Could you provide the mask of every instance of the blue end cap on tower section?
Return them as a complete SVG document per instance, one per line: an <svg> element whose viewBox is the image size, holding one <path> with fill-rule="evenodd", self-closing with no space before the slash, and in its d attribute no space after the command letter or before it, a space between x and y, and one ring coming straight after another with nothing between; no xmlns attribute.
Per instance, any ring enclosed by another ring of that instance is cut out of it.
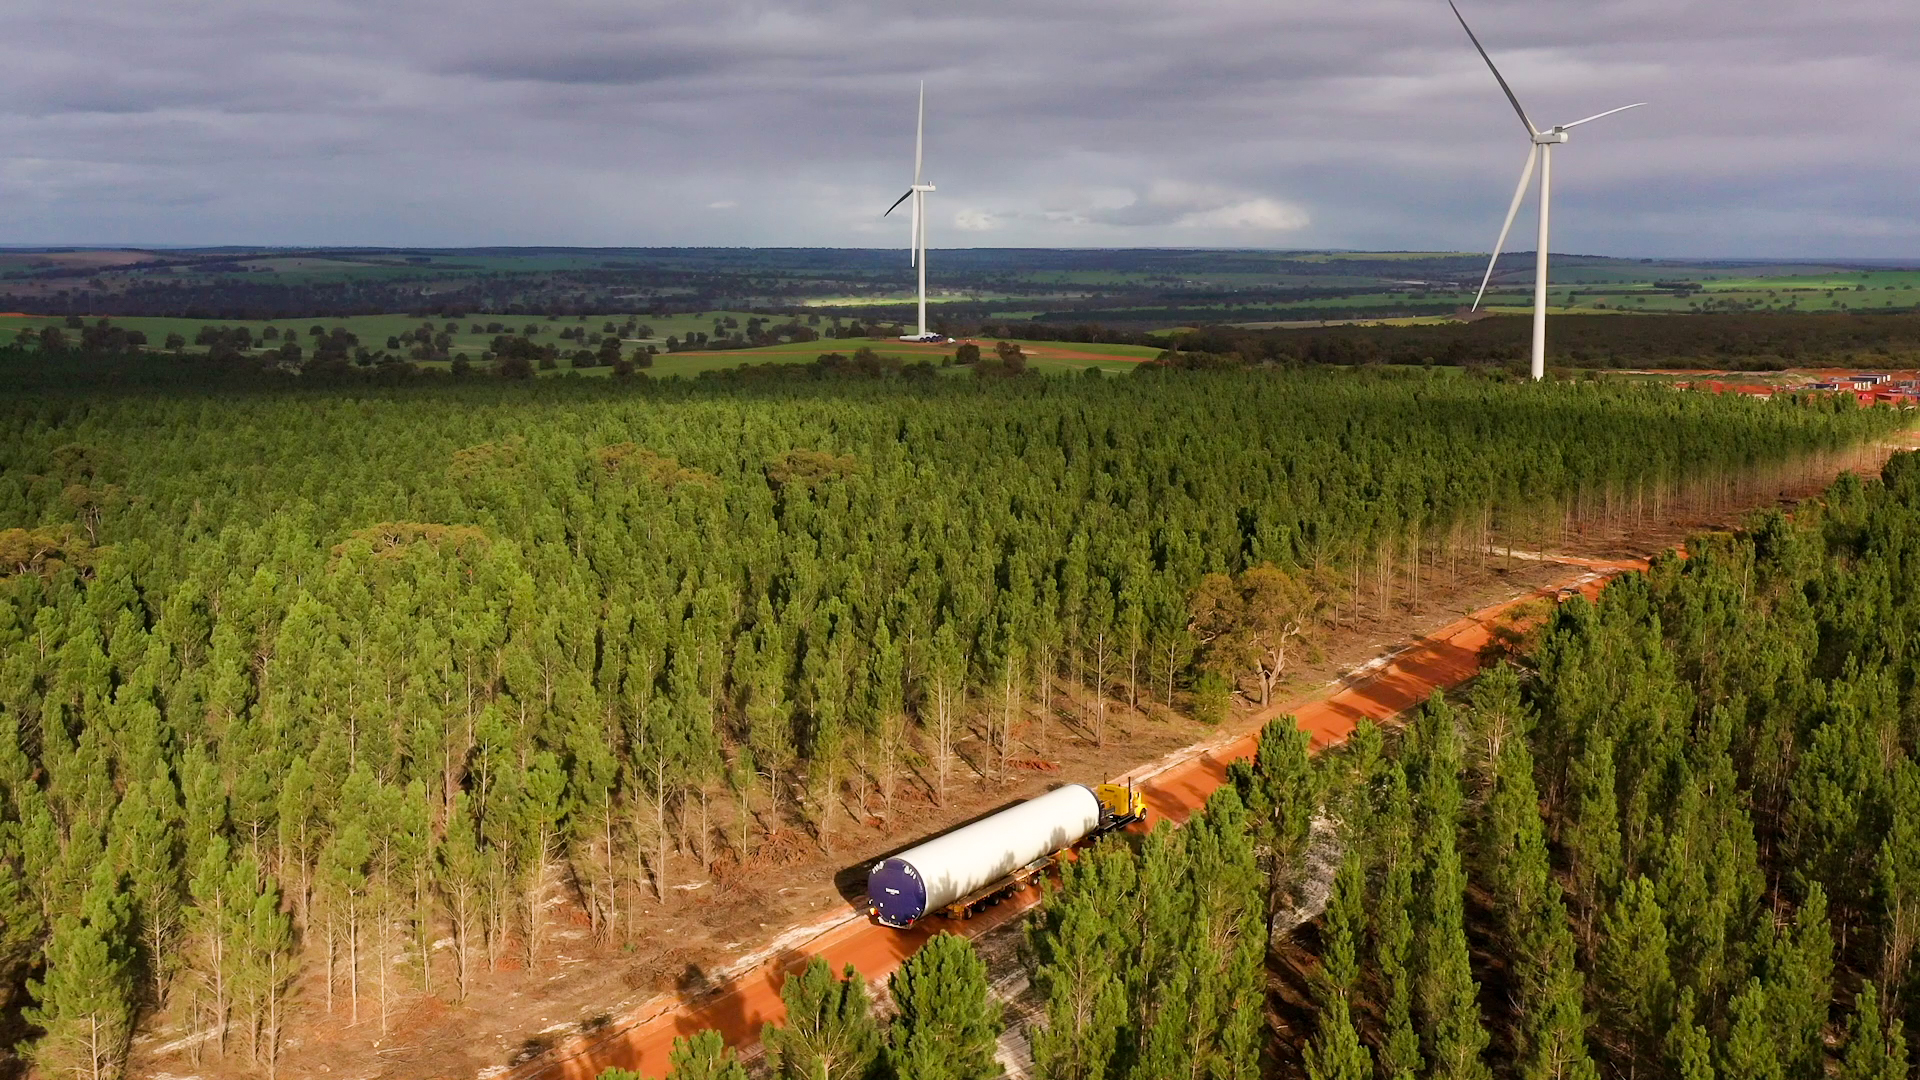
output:
<svg viewBox="0 0 1920 1080"><path fill-rule="evenodd" d="M916 920L925 915L926 889L917 870L912 864L897 858L888 858L875 865L870 872L868 884L869 913L881 924L897 928L910 927Z"/></svg>

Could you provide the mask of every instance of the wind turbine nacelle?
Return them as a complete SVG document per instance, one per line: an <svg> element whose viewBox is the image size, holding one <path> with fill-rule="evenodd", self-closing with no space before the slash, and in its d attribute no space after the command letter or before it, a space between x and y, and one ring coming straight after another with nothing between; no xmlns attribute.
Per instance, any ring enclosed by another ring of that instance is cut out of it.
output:
<svg viewBox="0 0 1920 1080"><path fill-rule="evenodd" d="M1532 142L1537 145L1565 144L1570 140L1570 133L1557 128L1549 131L1536 133L1532 138Z"/></svg>
<svg viewBox="0 0 1920 1080"><path fill-rule="evenodd" d="M931 184L915 184L910 186L910 190L920 192L932 192L936 190L935 186Z"/></svg>

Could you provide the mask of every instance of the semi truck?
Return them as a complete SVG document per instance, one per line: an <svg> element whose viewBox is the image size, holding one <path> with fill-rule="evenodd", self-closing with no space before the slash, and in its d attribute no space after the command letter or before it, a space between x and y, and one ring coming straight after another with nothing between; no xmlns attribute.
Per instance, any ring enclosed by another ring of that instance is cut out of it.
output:
<svg viewBox="0 0 1920 1080"><path fill-rule="evenodd" d="M1067 850L1084 841L1145 819L1145 799L1129 784L1065 785L874 863L868 874L868 914L882 925L905 929L931 913L962 920L1030 883Z"/></svg>

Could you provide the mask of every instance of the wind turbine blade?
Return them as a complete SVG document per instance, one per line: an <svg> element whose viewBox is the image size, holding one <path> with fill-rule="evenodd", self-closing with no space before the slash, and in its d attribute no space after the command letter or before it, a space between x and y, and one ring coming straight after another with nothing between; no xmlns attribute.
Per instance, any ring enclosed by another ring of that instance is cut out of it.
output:
<svg viewBox="0 0 1920 1080"><path fill-rule="evenodd" d="M1526 194L1527 189L1533 175L1540 151L1540 146L1531 147L1505 221L1492 252L1487 270L1472 309L1477 311L1487 289L1491 276Z"/></svg>
<svg viewBox="0 0 1920 1080"><path fill-rule="evenodd" d="M919 251L923 194L915 190L912 211L912 223L910 237L910 266L917 266Z"/></svg>
<svg viewBox="0 0 1920 1080"><path fill-rule="evenodd" d="M924 124L924 80L920 85L918 114L916 128L916 147L914 177L914 184L918 185L921 181L922 170Z"/></svg>
<svg viewBox="0 0 1920 1080"><path fill-rule="evenodd" d="M914 194L914 190L910 188L907 192L903 195L883 213L883 217L887 216L903 202L904 202Z"/></svg>
<svg viewBox="0 0 1920 1080"><path fill-rule="evenodd" d="M1566 130L1631 109L1645 106L1648 103L1642 102L1621 107L1614 109L1563 125L1557 125L1556 130Z"/></svg>
<svg viewBox="0 0 1920 1080"><path fill-rule="evenodd" d="M1531 136L1540 131L1534 126L1512 90L1468 25L1453 0L1449 0L1450 6L1465 31L1494 76Z"/></svg>

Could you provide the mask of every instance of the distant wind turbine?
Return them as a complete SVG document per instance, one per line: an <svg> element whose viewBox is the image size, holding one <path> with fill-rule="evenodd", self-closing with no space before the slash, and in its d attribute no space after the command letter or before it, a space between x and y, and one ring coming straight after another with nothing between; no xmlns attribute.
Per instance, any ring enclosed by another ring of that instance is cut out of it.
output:
<svg viewBox="0 0 1920 1080"><path fill-rule="evenodd" d="M1569 142L1569 129L1646 104L1635 103L1542 131L1533 124L1514 93L1466 22L1453 0L1449 4L1463 28L1489 68L1528 132L1531 144L1527 160L1473 307L1477 311L1485 293L1496 263L1522 203L1537 164L1540 177L1538 212L1538 241L1535 280L1531 374L1534 381L1544 378L1548 279L1551 157L1553 146Z"/></svg>
<svg viewBox="0 0 1920 1080"><path fill-rule="evenodd" d="M922 169L924 134L924 80L920 85L913 182L907 191L882 214L886 217L903 202L912 199L912 230L910 242L910 260L918 271L918 333L914 335L902 335L903 340L931 340L940 336L929 333L927 325L926 246L926 222L925 195L936 190L935 186L922 181Z"/></svg>

